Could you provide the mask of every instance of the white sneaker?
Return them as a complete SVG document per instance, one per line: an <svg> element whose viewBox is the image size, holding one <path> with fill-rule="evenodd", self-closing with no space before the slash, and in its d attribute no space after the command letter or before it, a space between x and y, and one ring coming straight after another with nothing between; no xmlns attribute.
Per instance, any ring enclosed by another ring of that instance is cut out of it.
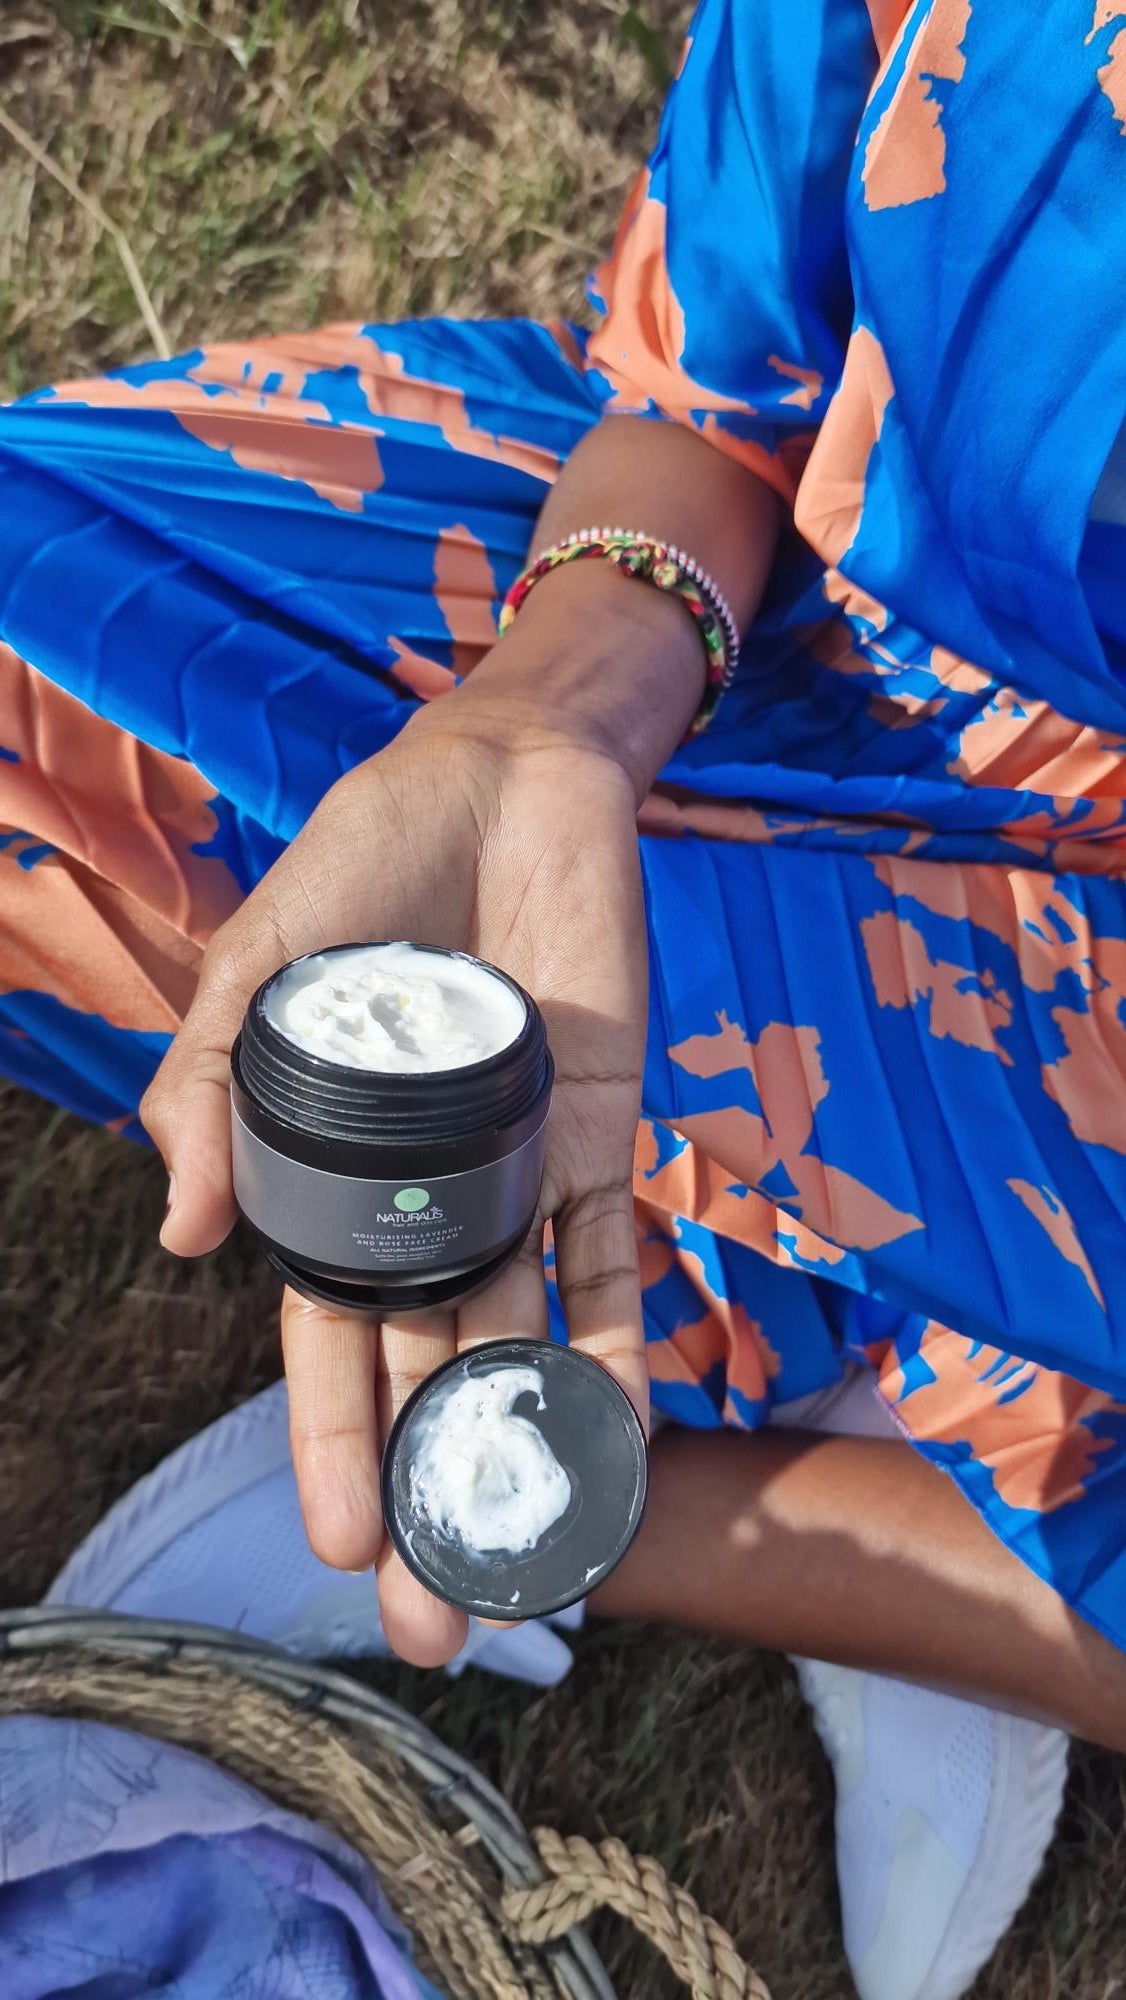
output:
<svg viewBox="0 0 1126 2000"><path fill-rule="evenodd" d="M990 1956L1021 1906L1043 1861L1061 1807L1069 1741L1063 1732L907 1683L803 1659L793 1663L836 1778L836 1853L845 1947L861 2000L959 2000Z"/></svg>
<svg viewBox="0 0 1126 2000"><path fill-rule="evenodd" d="M322 1564L307 1545L290 1455L286 1387L281 1381L201 1432L135 1485L101 1520L71 1558L48 1592L44 1602L212 1625L266 1639L307 1657L386 1655L373 1574L350 1575ZM543 1621L501 1632L472 1620L467 1644L447 1670L456 1675L469 1663L540 1686L555 1685L568 1672L572 1656L566 1642ZM551 1621L572 1630L582 1621L581 1605Z"/></svg>
<svg viewBox="0 0 1126 2000"><path fill-rule="evenodd" d="M862 2000L957 2000L990 1956L1019 1909L1044 1858L1061 1806L1069 1743L1065 1733L909 1683L806 1660L793 1661L837 1780L836 1851L845 1947ZM774 1412L774 1422L829 1434L903 1439L903 1433L878 1395L869 1369L850 1369L838 1385Z"/></svg>

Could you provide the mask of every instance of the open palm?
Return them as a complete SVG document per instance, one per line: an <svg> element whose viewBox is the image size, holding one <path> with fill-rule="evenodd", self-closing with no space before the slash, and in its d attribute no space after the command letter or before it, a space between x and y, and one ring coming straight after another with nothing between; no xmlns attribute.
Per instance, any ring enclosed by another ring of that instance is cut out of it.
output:
<svg viewBox="0 0 1126 2000"><path fill-rule="evenodd" d="M379 1494L379 1444L406 1395L459 1348L492 1338L543 1336L548 1329L542 1228L553 1224L557 1275L571 1340L611 1369L644 1415L648 1396L630 1186L646 1019L646 952L632 785L612 759L545 737L512 744L499 716L449 699L417 717L390 748L335 786L285 855L211 943L193 1006L146 1099L142 1114L171 1171L172 1201L163 1236L168 1248L189 1256L214 1248L234 1222L229 1130L229 1052L251 993L278 965L331 943L397 938L467 950L503 968L534 994L544 1013L556 1068L539 1220L519 1258L482 1294L453 1311L372 1323L336 1316L288 1291L281 1314L295 1464L310 1541L324 1561L353 1569L377 1562L384 1630L395 1649L420 1665L446 1660L463 1642L465 1618L426 1593L384 1541Z"/></svg>

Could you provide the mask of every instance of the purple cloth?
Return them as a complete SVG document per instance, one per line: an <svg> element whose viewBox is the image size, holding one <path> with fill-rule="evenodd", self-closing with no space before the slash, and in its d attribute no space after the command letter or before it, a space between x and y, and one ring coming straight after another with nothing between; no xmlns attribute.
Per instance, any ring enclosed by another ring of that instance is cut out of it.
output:
<svg viewBox="0 0 1126 2000"><path fill-rule="evenodd" d="M311 2000L439 2000L408 1962L406 1940L370 1869L347 1845L315 1824L277 1808L223 1771L188 1752L104 1725L28 1717L0 1722L0 1993L4 2000L141 2000Z"/></svg>

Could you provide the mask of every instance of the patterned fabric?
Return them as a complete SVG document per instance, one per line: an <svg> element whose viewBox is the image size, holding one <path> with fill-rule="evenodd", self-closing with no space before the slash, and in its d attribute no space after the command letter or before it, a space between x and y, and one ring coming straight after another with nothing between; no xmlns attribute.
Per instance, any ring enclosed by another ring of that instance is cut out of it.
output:
<svg viewBox="0 0 1126 2000"><path fill-rule="evenodd" d="M598 285L606 316L590 343L566 327L429 321L227 345L32 396L0 413L0 636L6 641L0 789L0 1054L12 1076L123 1129L189 994L200 945L283 847L336 775L389 741L416 700L438 696L482 656L550 478L589 425L619 409L690 425L766 478L796 515L735 680L709 731L677 752L641 816L653 990L636 1194L657 1405L686 1423L753 1425L863 1356L907 1432L1019 1554L1119 1644L1126 1643L1126 887L1126 598L1122 524L1090 505L1125 411L1126 10L1114 0L1050 0L1041 8L930 0L703 0L651 159Z"/></svg>
<svg viewBox="0 0 1126 2000"><path fill-rule="evenodd" d="M370 1870L347 1845L312 1823L280 1810L220 1769L180 1749L105 1725L21 1716L0 1722L0 1988L6 2000L62 2000L70 1994L105 2000L143 2000L157 1992L174 2000L371 2000L441 2000L404 1957L405 1938Z"/></svg>

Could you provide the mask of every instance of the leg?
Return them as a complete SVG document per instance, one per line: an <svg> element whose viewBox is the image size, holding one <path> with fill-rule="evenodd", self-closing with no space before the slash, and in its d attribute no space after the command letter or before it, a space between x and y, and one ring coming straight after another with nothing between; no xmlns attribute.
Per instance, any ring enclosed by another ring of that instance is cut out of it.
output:
<svg viewBox="0 0 1126 2000"><path fill-rule="evenodd" d="M626 1562L599 1592L592 1607L599 1615L674 1622L767 1646L928 1681L1052 1719L1079 1735L1126 1750L1126 1663L1118 1649L1082 1621L994 1536L949 1480L896 1442L794 1435L719 1436L668 1431L655 1441L650 1505L643 1531Z"/></svg>
<svg viewBox="0 0 1126 2000"><path fill-rule="evenodd" d="M1126 1567L1120 1526L1126 1473L1126 1414L1117 1373L1126 1180L1117 1067L1122 884L926 863L702 838L643 842L655 962L645 1112L635 1167L654 1403L683 1426L755 1429L782 1403L832 1380L842 1352L876 1369L881 1393L925 1463L877 1446L674 1439L659 1445L648 1547L610 1588L606 1607L684 1618L795 1651L866 1662L1056 1716L1080 1731L1119 1744L1126 1722L1117 1648L1126 1653ZM928 947L959 999L1004 994L1005 1027L987 1047L979 1017L924 1004L935 983L898 989L884 974L934 920Z"/></svg>

